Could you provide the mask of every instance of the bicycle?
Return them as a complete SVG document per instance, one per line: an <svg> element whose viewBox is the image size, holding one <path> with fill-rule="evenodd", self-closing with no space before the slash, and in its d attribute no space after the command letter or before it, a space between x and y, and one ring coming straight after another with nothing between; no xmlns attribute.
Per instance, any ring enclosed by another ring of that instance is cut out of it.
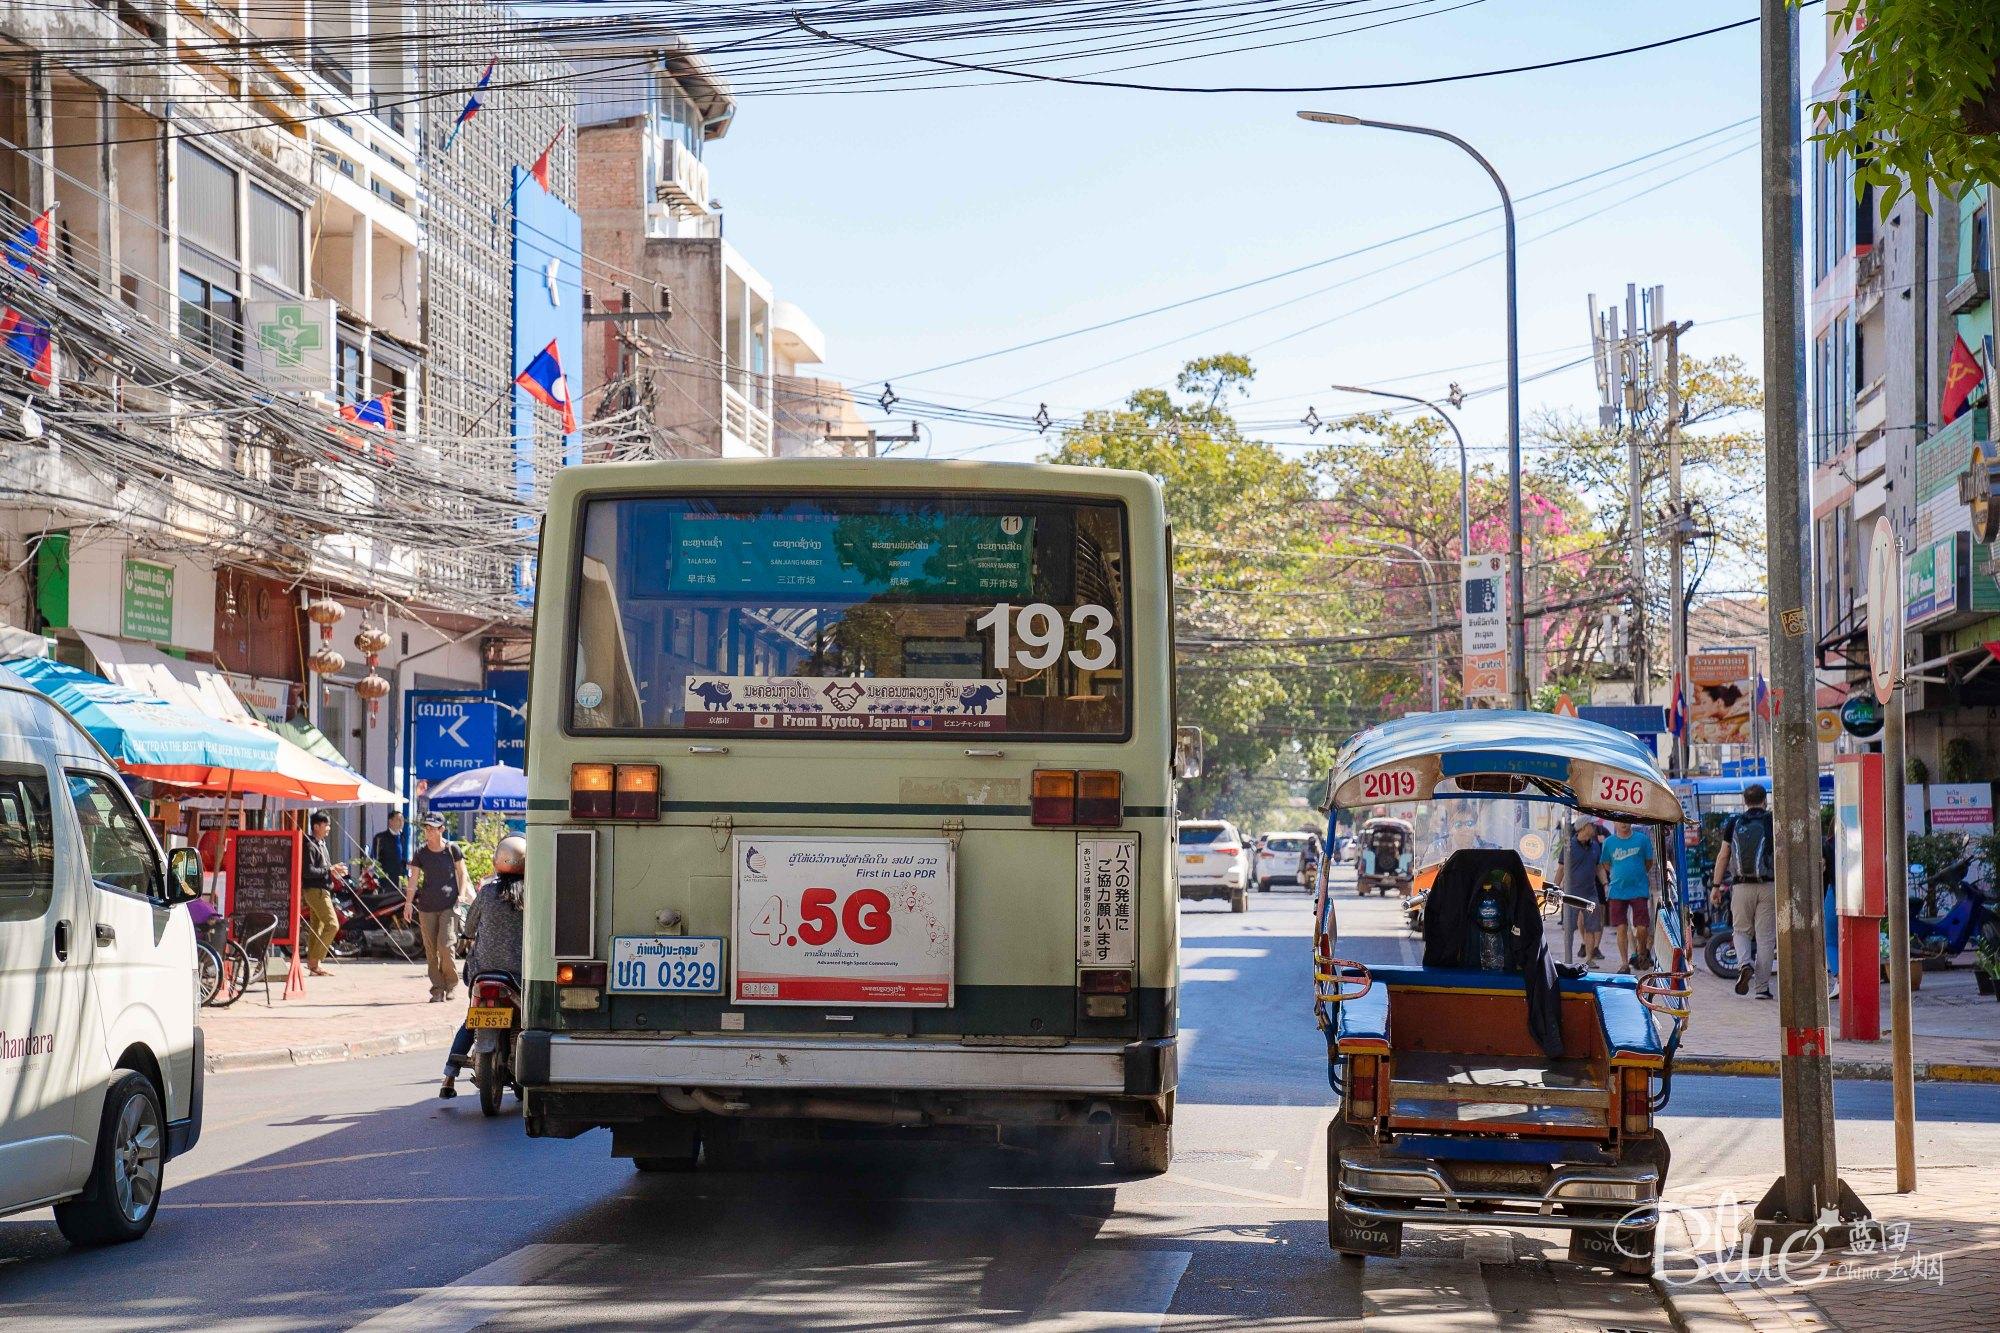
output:
<svg viewBox="0 0 2000 1333"><path fill-rule="evenodd" d="M209 1007L215 1004L215 997L221 990L224 978L223 962L214 949L205 943L196 943L197 965L197 991L199 1007Z"/></svg>

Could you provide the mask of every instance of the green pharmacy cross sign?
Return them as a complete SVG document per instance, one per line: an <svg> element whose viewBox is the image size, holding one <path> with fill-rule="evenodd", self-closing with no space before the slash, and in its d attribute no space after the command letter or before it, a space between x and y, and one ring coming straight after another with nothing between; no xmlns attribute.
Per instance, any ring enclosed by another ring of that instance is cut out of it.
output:
<svg viewBox="0 0 2000 1333"><path fill-rule="evenodd" d="M298 304L285 304L274 307L272 319L258 323L259 344L274 356L279 365L289 369L303 365L307 351L319 348L322 344L322 332L316 324L308 321L304 307Z"/></svg>

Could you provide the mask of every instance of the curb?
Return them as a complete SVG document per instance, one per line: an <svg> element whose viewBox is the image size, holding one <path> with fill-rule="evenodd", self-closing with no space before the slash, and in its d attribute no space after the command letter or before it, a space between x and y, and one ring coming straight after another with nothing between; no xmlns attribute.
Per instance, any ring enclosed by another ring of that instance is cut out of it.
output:
<svg viewBox="0 0 2000 1333"><path fill-rule="evenodd" d="M1763 1077L1779 1077L1781 1063L1777 1058L1754 1057L1702 1056L1681 1054L1674 1059L1674 1072L1707 1075ZM2000 1066L1977 1064L1917 1061L1913 1063L1914 1079L1920 1082L1938 1082L2000 1084ZM1831 1062L1833 1077L1886 1082L1892 1078L1892 1067L1889 1061L1835 1059Z"/></svg>
<svg viewBox="0 0 2000 1333"><path fill-rule="evenodd" d="M414 1028L362 1038L349 1042L330 1042L223 1053L207 1056L204 1061L205 1072L215 1073L324 1064L447 1046L456 1030L455 1024L451 1029Z"/></svg>

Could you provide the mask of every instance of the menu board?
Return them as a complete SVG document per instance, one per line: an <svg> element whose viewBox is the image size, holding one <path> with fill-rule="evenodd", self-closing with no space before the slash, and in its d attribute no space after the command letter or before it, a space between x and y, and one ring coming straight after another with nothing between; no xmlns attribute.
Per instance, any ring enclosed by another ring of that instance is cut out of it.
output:
<svg viewBox="0 0 2000 1333"><path fill-rule="evenodd" d="M237 831L230 835L229 875L231 916L239 920L249 912L270 912L278 918L278 930L272 942L289 945L297 934L297 897L302 836L295 831Z"/></svg>
<svg viewBox="0 0 2000 1333"><path fill-rule="evenodd" d="M918 598L970 598L1000 600L1029 596L1033 586L1034 519L1017 515L832 514L820 513L750 516L678 513L670 510L634 516L652 530L641 533L633 586L643 596L747 596L782 600L863 599L886 593Z"/></svg>

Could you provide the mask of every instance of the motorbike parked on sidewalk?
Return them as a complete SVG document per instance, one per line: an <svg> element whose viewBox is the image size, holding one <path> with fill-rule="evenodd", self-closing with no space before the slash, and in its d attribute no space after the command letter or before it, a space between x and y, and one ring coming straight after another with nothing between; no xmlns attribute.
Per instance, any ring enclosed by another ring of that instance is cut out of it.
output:
<svg viewBox="0 0 2000 1333"><path fill-rule="evenodd" d="M498 1115L504 1093L511 1089L518 1101L520 1093L513 1065L515 1040L520 1028L519 982L508 973L484 972L472 979L466 1025L473 1031L472 1078L478 1090L482 1113L489 1117Z"/></svg>
<svg viewBox="0 0 2000 1333"><path fill-rule="evenodd" d="M2000 919L1993 891L1969 878L1974 863L1972 857L1962 857L1927 878L1915 864L1910 871L1909 935L1912 959L1921 961L1949 959L1967 949L1976 947L1986 923Z"/></svg>
<svg viewBox="0 0 2000 1333"><path fill-rule="evenodd" d="M415 924L404 921L404 894L400 887L383 881L370 863L360 862L356 870L333 878L331 894L340 926L330 951L335 958L344 959L373 955L413 961L424 957L420 932Z"/></svg>

